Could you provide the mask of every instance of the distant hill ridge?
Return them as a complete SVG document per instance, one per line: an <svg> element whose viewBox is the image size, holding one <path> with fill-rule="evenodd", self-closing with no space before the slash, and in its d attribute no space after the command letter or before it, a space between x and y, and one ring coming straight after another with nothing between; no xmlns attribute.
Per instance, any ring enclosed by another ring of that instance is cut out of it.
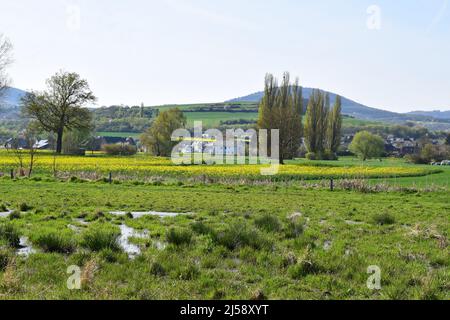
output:
<svg viewBox="0 0 450 320"><path fill-rule="evenodd" d="M358 119L367 120L384 121L394 123L403 123L406 121L433 122L441 122L450 123L450 111L418 111L402 114L370 107L354 101L346 97L342 96L342 103L343 113ZM16 118L19 113L19 107L21 98L26 94L26 91L10 87L5 90L0 98L0 118L7 119ZM258 103L263 97L264 92L257 92L246 96L233 99L227 101L224 103L235 103L239 102ZM314 89L312 88L303 88L303 95L304 99L309 99ZM336 97L335 93L329 92L331 103L334 103Z"/></svg>
<svg viewBox="0 0 450 320"><path fill-rule="evenodd" d="M449 119L450 121L450 110L446 111L441 111L438 110L434 111L417 111L409 112L408 114L412 115L416 115L423 116L432 117L438 119Z"/></svg>
<svg viewBox="0 0 450 320"><path fill-rule="evenodd" d="M369 107L342 96L342 106L344 114L352 116L356 118L367 120L390 120L394 118L403 118L404 116L402 114L384 110ZM259 102L263 98L264 92L257 92L246 96L233 99L226 101L230 103L237 102ZM314 89L305 87L303 90L303 97L308 100ZM334 103L337 94L330 92L326 92L329 94L331 103Z"/></svg>
<svg viewBox="0 0 450 320"><path fill-rule="evenodd" d="M11 87L7 87L0 95L0 107L2 106L6 106L11 107L18 106L20 103L21 98L26 95L27 92L16 88Z"/></svg>

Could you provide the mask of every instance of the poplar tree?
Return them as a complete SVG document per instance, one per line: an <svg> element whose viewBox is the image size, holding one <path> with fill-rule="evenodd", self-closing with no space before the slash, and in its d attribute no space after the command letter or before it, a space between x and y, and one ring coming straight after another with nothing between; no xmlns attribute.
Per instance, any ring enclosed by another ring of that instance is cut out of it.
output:
<svg viewBox="0 0 450 320"><path fill-rule="evenodd" d="M321 90L313 90L313 91L310 97L306 114L305 131L304 129L305 144L310 158L315 159L322 159L324 152L328 113L327 100L329 99Z"/></svg>
<svg viewBox="0 0 450 320"><path fill-rule="evenodd" d="M341 103L341 96L336 96L335 102L332 110L330 111L328 119L327 138L327 149L332 156L336 156L336 154L340 145L341 141L342 115L341 114L342 110Z"/></svg>
<svg viewBox="0 0 450 320"><path fill-rule="evenodd" d="M297 80L291 86L290 79L290 75L286 72L283 77L283 82L279 87L277 81L271 74L266 74L265 83L264 95L259 107L259 112L258 127L261 129L266 129L270 131L272 129L278 129L280 134L280 139L279 143L280 151L280 163L283 163L285 159L292 159L296 154L301 143L302 131L302 118L303 106L302 89L299 85Z"/></svg>

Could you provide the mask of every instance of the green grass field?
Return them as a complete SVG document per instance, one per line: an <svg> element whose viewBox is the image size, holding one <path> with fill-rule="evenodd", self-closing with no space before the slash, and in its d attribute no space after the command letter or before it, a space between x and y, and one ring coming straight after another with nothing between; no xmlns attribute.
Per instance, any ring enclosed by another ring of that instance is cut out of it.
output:
<svg viewBox="0 0 450 320"><path fill-rule="evenodd" d="M129 138L127 137L138 138L141 134L142 133L127 132L96 132L97 137L98 136L110 137L114 137Z"/></svg>
<svg viewBox="0 0 450 320"><path fill-rule="evenodd" d="M320 299L450 299L450 264L448 245L450 204L448 186L449 168L441 167L442 172L425 176L370 180L369 183L385 183L400 184L411 188L403 191L388 190L363 192L337 189L333 192L311 180L308 184L279 182L244 184L239 182L217 183L156 178L152 180L114 180L111 184L103 179L90 181L71 176L55 178L45 170L31 179L21 178L12 180L7 176L0 178L0 299ZM143 165L165 166L168 160L138 156L118 159L97 154L93 157L63 157L59 159L74 168L81 163L87 168L92 162L129 164L129 174ZM336 162L313 162L299 159L289 163L300 168L350 168L361 165L360 160L344 158ZM402 168L417 167L396 158L364 163L368 167ZM373 265L381 270L381 290L372 290L367 287L368 269ZM416 188L418 181L425 182L432 179L440 188ZM80 290L67 286L73 282L73 270L79 270ZM6 161L8 155L2 154L0 161ZM154 212L146 216L143 212Z"/></svg>
<svg viewBox="0 0 450 320"><path fill-rule="evenodd" d="M186 186L121 184L18 181L1 180L0 184L1 200L8 208L22 207L25 211L11 220L0 218L0 228L11 227L18 236L28 236L36 252L27 257L18 257L3 264L0 274L0 298L63 299L248 299L259 297L272 299L449 299L449 278L448 233L450 229L448 214L450 209L447 192L407 194L397 192L370 194L351 192L334 192L270 186L266 187ZM119 225L126 225L148 236L129 239L141 249L141 254L131 260L117 245L110 244L120 234ZM188 214L167 218L114 216L108 212L117 211L162 211ZM68 279L67 268L74 264L82 269L82 290L69 290L66 285ZM381 291L367 289L367 268L374 265L381 269ZM9 238L2 235L1 262L14 254Z"/></svg>
<svg viewBox="0 0 450 320"><path fill-rule="evenodd" d="M393 167L416 168L430 169L431 168L438 168L441 172L435 174L416 177L397 177L385 179L369 179L370 184L386 183L393 186L404 187L413 187L422 188L441 187L450 189L450 166L445 166L433 167L429 165L419 165L408 163L403 159L393 158L383 158L382 161L376 160L369 160L365 162L361 162L359 159L352 157L342 157L337 161L330 162L328 161L316 161L313 163L327 165L331 164L338 166L359 166L382 167ZM311 163L311 161L305 160L294 160L287 163L297 163L295 164Z"/></svg>
<svg viewBox="0 0 450 320"><path fill-rule="evenodd" d="M184 114L187 119L187 123L188 127L193 127L194 121L202 121L204 127L212 128L216 127L220 127L221 121L240 120L245 120L256 121L258 117L258 113L252 113L238 112L234 113L230 112L185 112Z"/></svg>

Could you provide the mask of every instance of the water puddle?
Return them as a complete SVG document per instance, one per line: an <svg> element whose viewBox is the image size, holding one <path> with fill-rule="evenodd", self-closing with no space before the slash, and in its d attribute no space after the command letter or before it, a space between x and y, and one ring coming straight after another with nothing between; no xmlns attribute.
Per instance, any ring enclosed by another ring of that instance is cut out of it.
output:
<svg viewBox="0 0 450 320"><path fill-rule="evenodd" d="M68 226L67 224L67 227L76 233L79 233L81 230L81 228L77 226L69 224Z"/></svg>
<svg viewBox="0 0 450 320"><path fill-rule="evenodd" d="M329 251L331 249L332 245L332 241L327 240L327 241L324 242L323 248L325 251Z"/></svg>
<svg viewBox="0 0 450 320"><path fill-rule="evenodd" d="M141 250L139 246L130 242L129 239L133 237L136 238L147 238L148 236L148 231L145 231L141 233L137 232L132 228L127 226L123 223L120 227L121 234L119 238L119 244L123 250L127 253L130 259L133 259L141 253Z"/></svg>
<svg viewBox="0 0 450 320"><path fill-rule="evenodd" d="M0 218L6 218L14 211L12 210L5 212L0 212Z"/></svg>
<svg viewBox="0 0 450 320"><path fill-rule="evenodd" d="M361 222L349 220L345 220L345 223L349 225L361 225L365 223L363 222Z"/></svg>
<svg viewBox="0 0 450 320"><path fill-rule="evenodd" d="M288 219L294 222L298 219L304 216L303 215L301 212L296 212L288 216Z"/></svg>
<svg viewBox="0 0 450 320"><path fill-rule="evenodd" d="M85 225L85 226L89 224L89 223L84 220L85 219L79 218L77 218L73 220L81 225Z"/></svg>
<svg viewBox="0 0 450 320"><path fill-rule="evenodd" d="M168 244L165 242L158 240L154 241L153 242L153 243L157 250L161 251L165 249L166 248Z"/></svg>
<svg viewBox="0 0 450 320"><path fill-rule="evenodd" d="M28 257L31 254L35 253L36 251L29 242L27 237L21 237L20 240L19 244L20 248L17 250L17 254L20 256Z"/></svg>
<svg viewBox="0 0 450 320"><path fill-rule="evenodd" d="M142 217L145 216L157 216L162 218L169 217L175 217L183 214L181 213L161 212L152 211L144 212L134 212L116 211L112 211L114 212L110 212L110 214L118 216L124 216L128 214L132 214L133 219L137 219Z"/></svg>

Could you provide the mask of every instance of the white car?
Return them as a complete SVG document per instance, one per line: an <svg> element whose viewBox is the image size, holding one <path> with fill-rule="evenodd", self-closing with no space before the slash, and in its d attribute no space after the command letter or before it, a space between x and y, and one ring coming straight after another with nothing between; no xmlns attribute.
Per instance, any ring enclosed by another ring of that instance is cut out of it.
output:
<svg viewBox="0 0 450 320"><path fill-rule="evenodd" d="M450 166L450 160L445 160L441 162L441 165L444 166Z"/></svg>

